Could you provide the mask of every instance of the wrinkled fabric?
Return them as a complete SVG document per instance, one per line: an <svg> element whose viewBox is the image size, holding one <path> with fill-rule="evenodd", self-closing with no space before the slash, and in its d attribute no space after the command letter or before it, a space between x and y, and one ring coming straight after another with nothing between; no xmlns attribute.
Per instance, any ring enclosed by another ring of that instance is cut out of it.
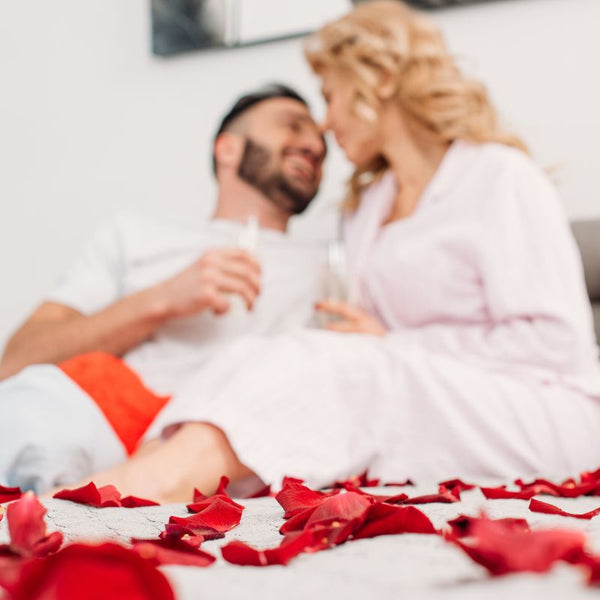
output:
<svg viewBox="0 0 600 600"><path fill-rule="evenodd" d="M368 469L371 475L386 481L407 477L441 479L459 475L509 478L539 473L567 474L592 467L598 459L600 378L591 312L586 293L580 258L556 192L543 173L522 152L495 144L473 145L458 141L452 145L412 216L383 226L397 192L393 175L388 173L366 191L358 210L345 226L353 300L379 318L390 331L385 338L304 330L267 340L259 336L243 339L196 373L158 417L149 435L169 434L177 424L188 421L209 421L224 430L239 458L267 483L278 484L286 473L304 478L310 486L326 485Z"/></svg>

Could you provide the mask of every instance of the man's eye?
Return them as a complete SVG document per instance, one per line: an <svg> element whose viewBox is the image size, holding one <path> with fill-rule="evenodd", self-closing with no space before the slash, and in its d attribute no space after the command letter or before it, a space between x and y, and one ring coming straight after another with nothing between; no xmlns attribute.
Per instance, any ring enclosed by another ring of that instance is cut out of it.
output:
<svg viewBox="0 0 600 600"><path fill-rule="evenodd" d="M301 125L297 122L291 122L289 125L290 130L294 132L295 133L299 133L301 130Z"/></svg>

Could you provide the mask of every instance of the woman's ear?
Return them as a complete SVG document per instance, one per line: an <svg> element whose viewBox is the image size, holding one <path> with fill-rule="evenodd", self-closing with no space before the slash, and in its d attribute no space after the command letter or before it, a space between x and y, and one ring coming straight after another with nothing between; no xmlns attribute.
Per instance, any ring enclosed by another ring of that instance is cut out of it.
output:
<svg viewBox="0 0 600 600"><path fill-rule="evenodd" d="M224 132L217 137L214 146L214 154L217 167L222 167L237 170L243 154L245 145L245 138L241 135L230 132Z"/></svg>
<svg viewBox="0 0 600 600"><path fill-rule="evenodd" d="M397 85L395 80L387 69L383 68L380 68L379 75L379 81L376 87L376 93L380 100L388 100L396 94L397 90Z"/></svg>

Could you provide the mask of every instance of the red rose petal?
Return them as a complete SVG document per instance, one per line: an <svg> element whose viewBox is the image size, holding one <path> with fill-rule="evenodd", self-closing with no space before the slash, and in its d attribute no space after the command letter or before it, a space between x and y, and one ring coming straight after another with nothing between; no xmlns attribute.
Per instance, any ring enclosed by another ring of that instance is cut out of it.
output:
<svg viewBox="0 0 600 600"><path fill-rule="evenodd" d="M228 497L216 497L216 498L189 506L194 506L194 515L183 519L189 522L205 526L220 532L225 532L230 530L239 525L244 507L236 503Z"/></svg>
<svg viewBox="0 0 600 600"><path fill-rule="evenodd" d="M19 499L22 495L21 489L18 487L5 487L0 485L0 503L11 502Z"/></svg>
<svg viewBox="0 0 600 600"><path fill-rule="evenodd" d="M403 501L403 504L415 504L438 503L453 503L460 500L460 488L457 486L451 490L447 489L442 485L440 484L439 490L437 494L431 494L410 498Z"/></svg>
<svg viewBox="0 0 600 600"><path fill-rule="evenodd" d="M304 534L308 533L312 534L312 539L305 541L304 552L311 553L331 548L331 547L345 543L360 527L363 521L364 517L348 520L342 520L336 519L322 520L307 527L300 533ZM299 535L297 533L291 535Z"/></svg>
<svg viewBox="0 0 600 600"><path fill-rule="evenodd" d="M16 556L13 554L7 555L3 555L0 550L0 588L7 589L17 584L19 580L21 570L26 561L32 559L26 559ZM5 548L9 547L7 544Z"/></svg>
<svg viewBox="0 0 600 600"><path fill-rule="evenodd" d="M382 502L398 504L404 502L404 500L408 499L408 495L404 493L399 494L391 496L387 495L377 495L368 493L349 482L345 482L342 487L347 491L354 492L363 496L372 502Z"/></svg>
<svg viewBox="0 0 600 600"><path fill-rule="evenodd" d="M593 481L598 482L600 482L600 468L599 468L594 471L581 473L580 478L581 482L584 483L588 483Z"/></svg>
<svg viewBox="0 0 600 600"><path fill-rule="evenodd" d="M520 571L544 572L550 569L556 561L579 562L584 552L585 535L580 531L552 530L524 531L501 522L481 518L473 521L468 538L457 538L453 536L446 536L448 540L455 544L474 560L483 566L493 575L501 575Z"/></svg>
<svg viewBox="0 0 600 600"><path fill-rule="evenodd" d="M346 480L342 481L337 481L333 484L332 488L344 488L348 484L358 487L375 487L379 485L380 481L379 479L369 479L367 469L364 472L358 475L351 477Z"/></svg>
<svg viewBox="0 0 600 600"><path fill-rule="evenodd" d="M225 560L230 563L243 566L257 566L286 565L295 557L299 554L305 551L306 547L314 543L313 534L310 532L303 532L297 535L286 536L279 546L275 548L263 550L259 550L239 541L233 541L221 548L222 555Z"/></svg>
<svg viewBox="0 0 600 600"><path fill-rule="evenodd" d="M133 508L149 506L159 506L160 504L154 501L136 497L134 496L127 496L121 499L121 506L125 508Z"/></svg>
<svg viewBox="0 0 600 600"><path fill-rule="evenodd" d="M229 497L226 491L227 486L229 485L229 478L225 476L221 476L216 493L209 497L205 495L200 491L198 489L194 489L193 498L193 503L202 502L212 497L220 496L224 496Z"/></svg>
<svg viewBox="0 0 600 600"><path fill-rule="evenodd" d="M72 490L66 489L60 491L54 494L53 498L68 500L73 502L92 506L100 508L121 506L120 494L114 486L108 485L97 488L93 481L88 484Z"/></svg>
<svg viewBox="0 0 600 600"><path fill-rule="evenodd" d="M263 550L258 550L240 541L232 541L221 548L221 552L224 559L230 563L242 566L266 566L270 563L268 563Z"/></svg>
<svg viewBox="0 0 600 600"><path fill-rule="evenodd" d="M374 537L384 535L408 533L433 534L437 532L430 520L423 512L418 509L411 506L397 506L385 504L374 504L369 507L364 522L358 531L354 535L354 539L358 539Z"/></svg>
<svg viewBox="0 0 600 600"><path fill-rule="evenodd" d="M439 483L440 488L442 486L447 489L451 490L457 487L461 491L467 491L475 488L476 486L474 484L466 483L459 479L452 479Z"/></svg>
<svg viewBox="0 0 600 600"><path fill-rule="evenodd" d="M162 539L141 540L137 539L132 540L133 548L142 558L150 560L156 565L177 565L205 567L211 565L216 559L214 556L200 549L200 545L204 538L200 537L195 538L181 539L170 538Z"/></svg>
<svg viewBox="0 0 600 600"><path fill-rule="evenodd" d="M38 500L32 492L27 492L17 501L10 504L7 508L7 516L8 528L11 540L9 553L4 547L4 554L12 553L23 557L38 556L44 556L56 551L61 546L63 538L62 533L58 532L47 534L44 516L47 512L45 508Z"/></svg>
<svg viewBox="0 0 600 600"><path fill-rule="evenodd" d="M197 513L204 511L214 503L218 501L221 504L227 504L233 508L231 509L240 513L244 510L244 506L236 502L228 496L218 495L220 496L213 496L201 501L190 504L186 507L190 512Z"/></svg>
<svg viewBox="0 0 600 600"><path fill-rule="evenodd" d="M216 530L201 524L190 523L184 518L172 516L166 525L164 531L159 534L159 539L178 538L185 536L201 536L207 540L219 539L225 537L225 533Z"/></svg>
<svg viewBox="0 0 600 600"><path fill-rule="evenodd" d="M309 518L305 527L310 527L313 523L325 522L330 520L349 521L357 519L363 519L371 503L363 496L354 492L348 492L327 498L316 508Z"/></svg>
<svg viewBox="0 0 600 600"><path fill-rule="evenodd" d="M413 481L410 479L406 479L406 480L398 482L388 482L384 484L384 486L389 487L396 487L413 486L415 485Z"/></svg>
<svg viewBox="0 0 600 600"><path fill-rule="evenodd" d="M248 497L248 498L252 499L257 498L273 496L272 490L271 489L271 485L269 484L259 490Z"/></svg>
<svg viewBox="0 0 600 600"><path fill-rule="evenodd" d="M290 518L280 527L279 531L283 534L287 534L295 531L299 531L303 530L308 520L317 507L308 508L296 514Z"/></svg>
<svg viewBox="0 0 600 600"><path fill-rule="evenodd" d="M193 505L201 511L189 517L181 517L171 516L164 530L160 535L161 539L172 538L180 538L185 535L200 535L207 539L215 539L224 537L224 533L236 527L240 522L244 507L225 496L215 496Z"/></svg>
<svg viewBox="0 0 600 600"><path fill-rule="evenodd" d="M175 600L175 596L167 579L151 562L142 558L134 551L112 543L106 543L98 546L79 544L72 544L45 559L25 561L20 570L18 579L5 586L12 600L79 600L83 598L94 600L106 599L115 600Z"/></svg>
<svg viewBox="0 0 600 600"><path fill-rule="evenodd" d="M299 478L284 476L282 480L281 486L282 490L285 487L290 484L303 484L304 480Z"/></svg>
<svg viewBox="0 0 600 600"><path fill-rule="evenodd" d="M578 497L584 495L591 495L598 494L600 490L600 481L590 480L586 482L578 483L573 479L569 479L560 484L556 484L546 479L537 479L528 483L518 479L514 482L524 491L535 490L535 495L541 494L545 494L563 497Z"/></svg>
<svg viewBox="0 0 600 600"><path fill-rule="evenodd" d="M479 487L486 499L520 499L529 500L536 494L535 490L522 491L524 490L513 491L507 490L505 486L501 486L497 487Z"/></svg>
<svg viewBox="0 0 600 600"><path fill-rule="evenodd" d="M284 487L276 494L275 498L285 511L284 518L287 519L302 511L319 505L327 498L340 493L337 489L330 492L323 492L315 491L295 481L286 481Z"/></svg>
<svg viewBox="0 0 600 600"><path fill-rule="evenodd" d="M552 514L589 520L600 514L600 508L584 513L573 513L567 512L556 506L533 498L530 501L529 508L532 512Z"/></svg>
<svg viewBox="0 0 600 600"><path fill-rule="evenodd" d="M464 537L470 535L471 527L474 523L478 522L480 518L463 515L459 515L458 517L447 522L451 528L451 535L457 537ZM503 518L499 519L489 519L502 524L508 529L513 529L517 531L526 531L530 530L528 522L524 519L518 518Z"/></svg>

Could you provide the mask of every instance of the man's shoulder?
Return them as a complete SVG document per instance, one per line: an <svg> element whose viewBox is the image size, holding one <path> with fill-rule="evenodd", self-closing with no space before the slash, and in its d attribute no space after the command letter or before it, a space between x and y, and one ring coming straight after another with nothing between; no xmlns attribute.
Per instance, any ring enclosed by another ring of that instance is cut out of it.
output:
<svg viewBox="0 0 600 600"><path fill-rule="evenodd" d="M148 245L155 248L159 248L163 245L170 246L193 246L205 240L209 241L215 234L214 228L210 227L210 221L202 221L192 224L183 224L167 218L160 218L128 210L121 210L112 215L101 228L110 229L124 247L143 247Z"/></svg>

